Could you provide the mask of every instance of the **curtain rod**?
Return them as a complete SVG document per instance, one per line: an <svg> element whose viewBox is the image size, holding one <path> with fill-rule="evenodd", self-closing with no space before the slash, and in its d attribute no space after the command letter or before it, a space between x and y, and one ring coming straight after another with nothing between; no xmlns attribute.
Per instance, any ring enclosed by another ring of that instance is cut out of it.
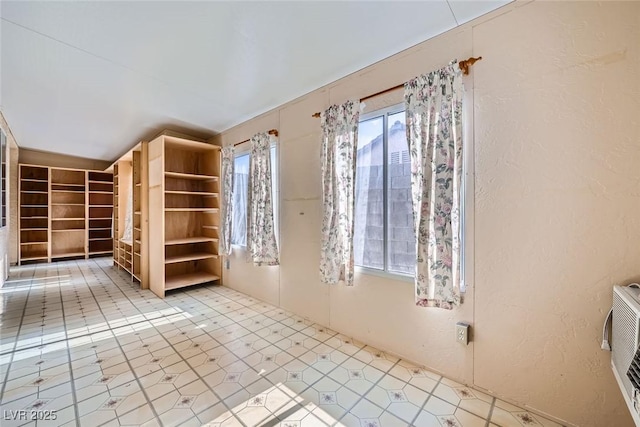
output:
<svg viewBox="0 0 640 427"><path fill-rule="evenodd" d="M473 65L476 62L482 59L480 55L479 57L471 57L466 60L460 61L458 64L464 75L469 75L469 67ZM393 87L380 91L371 95L366 96L360 99L361 102L374 97L396 90L400 88L404 87L404 83L402 83ZM317 112L312 115L312 117L319 118L320 116L320 112Z"/></svg>
<svg viewBox="0 0 640 427"><path fill-rule="evenodd" d="M267 132L269 135L273 135L277 137L278 136L278 132L276 129L272 129ZM236 146L250 141L250 139L245 140L234 144L232 145Z"/></svg>

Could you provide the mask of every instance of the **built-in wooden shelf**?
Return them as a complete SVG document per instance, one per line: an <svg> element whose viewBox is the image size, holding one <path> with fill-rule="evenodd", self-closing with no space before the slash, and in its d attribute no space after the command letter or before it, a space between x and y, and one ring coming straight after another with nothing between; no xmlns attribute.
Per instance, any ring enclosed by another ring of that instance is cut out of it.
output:
<svg viewBox="0 0 640 427"><path fill-rule="evenodd" d="M166 246L176 245L189 244L209 242L215 242L219 239L210 237L202 236L197 237L193 237L179 238L165 241Z"/></svg>
<svg viewBox="0 0 640 427"><path fill-rule="evenodd" d="M218 193L209 192L193 191L181 191L167 190L166 189L165 194L181 195L196 196L205 196L218 197Z"/></svg>
<svg viewBox="0 0 640 427"><path fill-rule="evenodd" d="M185 173L173 172L165 172L165 177L170 178L179 179L196 180L200 180L217 181L218 177L216 176Z"/></svg>
<svg viewBox="0 0 640 427"><path fill-rule="evenodd" d="M206 272L196 272L192 273L187 273L182 275L170 276L165 279L165 289L170 290L190 286L197 284L210 282L219 280L221 278L214 274Z"/></svg>
<svg viewBox="0 0 640 427"><path fill-rule="evenodd" d="M183 255L179 255L165 258L165 264L168 264L184 262L193 261L212 258L217 258L218 255L203 252L201 253L192 253Z"/></svg>
<svg viewBox="0 0 640 427"><path fill-rule="evenodd" d="M220 147L210 144L162 135L149 143L149 229L154 231L149 233L149 263L155 267L149 270L151 291L164 298L165 291L203 283L221 281L222 273L221 261L218 254L219 199ZM157 267L164 265L164 269Z"/></svg>
<svg viewBox="0 0 640 427"><path fill-rule="evenodd" d="M220 210L217 208L195 207L184 207L182 208L165 208L165 212L217 212Z"/></svg>
<svg viewBox="0 0 640 427"><path fill-rule="evenodd" d="M100 216L104 218L111 208L112 194L107 191L112 189L112 175L106 172L19 164L19 201L20 213L19 236L20 252L18 262L37 261L50 261L54 259L88 256L100 252L110 252L111 248L104 245L102 241L98 242L101 246L95 248L93 238L101 237L108 232L92 235L90 225L99 226L101 230L110 230L111 217L108 222L91 222L89 204L100 204ZM92 199L91 185L94 181L91 177L95 175L99 177L97 190L105 192L100 201ZM105 239L106 243L111 244L110 239Z"/></svg>

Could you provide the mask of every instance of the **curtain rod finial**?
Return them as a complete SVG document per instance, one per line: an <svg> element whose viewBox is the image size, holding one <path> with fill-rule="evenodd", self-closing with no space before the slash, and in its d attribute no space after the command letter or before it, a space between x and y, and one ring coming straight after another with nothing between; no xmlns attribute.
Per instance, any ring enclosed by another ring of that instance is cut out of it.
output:
<svg viewBox="0 0 640 427"><path fill-rule="evenodd" d="M469 67L473 65L476 62L482 59L482 55L478 57L471 57L466 60L461 61L459 62L459 66L465 76L469 74Z"/></svg>

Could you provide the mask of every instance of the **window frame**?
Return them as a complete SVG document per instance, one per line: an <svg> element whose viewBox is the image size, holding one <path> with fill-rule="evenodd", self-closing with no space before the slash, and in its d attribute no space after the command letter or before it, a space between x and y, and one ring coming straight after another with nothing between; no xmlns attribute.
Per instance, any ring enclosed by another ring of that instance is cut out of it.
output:
<svg viewBox="0 0 640 427"><path fill-rule="evenodd" d="M470 105L473 105L473 99L466 99L464 106L462 132L465 145L463 152L463 163L460 201L461 205L461 273L460 290L464 294L473 279L474 248L474 179L475 173L473 156L474 146L472 137L473 117L470 113ZM383 166L384 211L383 215L384 221L384 237L383 248L385 268L382 270L370 267L355 265L355 271L362 274L411 283L415 283L415 273L410 274L388 270L389 241L388 218L389 205L388 198L388 116L405 111L405 103L399 103L390 106L374 110L360 115L359 124L364 121L384 116L383 125L384 130L383 145Z"/></svg>
<svg viewBox="0 0 640 427"><path fill-rule="evenodd" d="M359 115L359 124L365 121L378 118L383 116L383 127L384 131L383 142L383 199L384 203L383 216L384 231L383 250L384 269L378 269L371 267L355 265L355 271L366 274L396 280L414 283L414 274L392 271L389 270L389 231L388 222L389 218L388 187L388 132L388 117L405 111L405 107L404 103L400 103Z"/></svg>
<svg viewBox="0 0 640 427"><path fill-rule="evenodd" d="M279 197L280 193L279 158L279 146L278 141L274 141L270 146L270 150L275 150L273 157L276 163L271 165L272 169L272 176L275 181L272 185L272 199L274 219L274 224L276 240L279 248L280 246L280 241L279 237L280 227L280 216L279 212L280 206L280 202ZM250 156L251 148L249 142L238 145L234 152L234 164L237 157ZM246 251L247 245L247 231L245 227L245 244L243 245L231 242L232 247L240 248Z"/></svg>

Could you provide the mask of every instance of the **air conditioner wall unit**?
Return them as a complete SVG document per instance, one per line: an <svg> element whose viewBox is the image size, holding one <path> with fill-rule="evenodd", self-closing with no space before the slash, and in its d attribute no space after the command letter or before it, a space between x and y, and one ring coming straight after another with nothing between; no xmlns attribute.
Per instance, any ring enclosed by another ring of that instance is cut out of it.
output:
<svg viewBox="0 0 640 427"><path fill-rule="evenodd" d="M640 390L631 381L627 375L630 366L638 349L640 342L640 288L625 286L614 286L613 301L611 360L613 372L629 409L636 426L640 427Z"/></svg>

